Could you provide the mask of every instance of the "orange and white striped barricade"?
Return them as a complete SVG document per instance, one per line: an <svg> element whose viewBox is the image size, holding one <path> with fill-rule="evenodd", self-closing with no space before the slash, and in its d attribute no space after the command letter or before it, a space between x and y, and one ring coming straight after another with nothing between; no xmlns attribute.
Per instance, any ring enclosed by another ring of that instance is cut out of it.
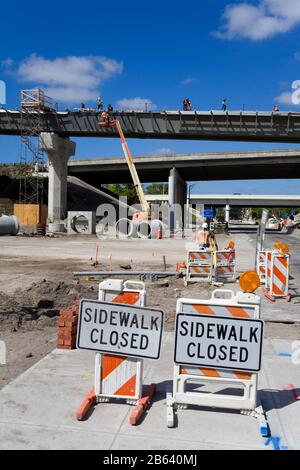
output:
<svg viewBox="0 0 300 470"><path fill-rule="evenodd" d="M257 273L259 276L261 285L262 285L266 284L267 276L267 250L259 250L257 256L257 260L256 267Z"/></svg>
<svg viewBox="0 0 300 470"><path fill-rule="evenodd" d="M86 408L86 400L88 400L91 406L95 403L108 402L114 399L124 399L128 405L136 405L130 416L130 424L136 424L146 410L155 392L155 385L151 384L146 392L142 397L143 359L118 355L96 353L95 358L95 371L94 388L78 410L77 415L77 419L82 420L88 411ZM114 279L107 279L99 284L99 301L145 307L146 301L146 295L145 284L140 281L126 281Z"/></svg>
<svg viewBox="0 0 300 470"><path fill-rule="evenodd" d="M249 414L259 418L260 431L262 435L268 435L268 428L265 414L261 405L257 405L257 374L261 366L261 360L263 333L263 323L260 319L260 297L254 294L239 292L235 295L232 291L219 289L212 292L211 300L188 299L184 298L178 299L177 304L176 325L175 334L173 392L167 395L167 427L174 427L175 408L184 408L191 405L232 409L238 409L244 414ZM229 387L242 390L242 394L230 394L224 390Z"/></svg>
<svg viewBox="0 0 300 470"><path fill-rule="evenodd" d="M187 254L186 271L186 275L184 280L186 285L190 282L195 282L204 281L211 282L212 278L213 267L212 252L205 250L195 250L193 251L188 251Z"/></svg>
<svg viewBox="0 0 300 470"><path fill-rule="evenodd" d="M215 251L214 264L214 276L216 282L236 282L236 263L235 250L230 249L228 250L221 250Z"/></svg>
<svg viewBox="0 0 300 470"><path fill-rule="evenodd" d="M290 254L284 254L277 250L267 251L267 280L266 285L263 289L264 295L271 301L275 302L277 298L284 298L288 301L291 301L291 296L288 291L289 287L289 274Z"/></svg>

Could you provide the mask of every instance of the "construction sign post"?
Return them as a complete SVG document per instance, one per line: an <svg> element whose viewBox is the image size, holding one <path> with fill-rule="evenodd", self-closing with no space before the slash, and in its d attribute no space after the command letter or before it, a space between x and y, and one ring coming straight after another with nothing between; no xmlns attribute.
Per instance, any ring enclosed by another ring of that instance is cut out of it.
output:
<svg viewBox="0 0 300 470"><path fill-rule="evenodd" d="M163 311L120 304L88 300L81 300L78 330L77 348L82 349L93 350L98 352L145 358L158 359L160 354L163 323Z"/></svg>
<svg viewBox="0 0 300 470"><path fill-rule="evenodd" d="M78 347L84 349L91 349L97 351L95 357L95 369L94 386L77 411L76 416L78 420L83 420L92 406L98 403L121 399L134 406L129 419L130 424L136 425L145 412L155 393L155 385L151 383L143 393L143 357L157 359L160 354L161 342L163 327L163 312L149 308L145 308L146 300L145 284L140 281L131 280L125 281L117 279L106 279L99 284L99 292L98 301L82 300L77 341Z"/></svg>
<svg viewBox="0 0 300 470"><path fill-rule="evenodd" d="M175 420L175 410L190 405L237 409L246 414L251 414L259 419L260 434L265 435L269 432L262 406L257 403L257 375L261 366L262 345L263 339L263 323L260 319L260 297L254 294L253 290L259 285L259 278L255 272L247 272L240 280L240 284L244 291L235 294L231 291L220 289L213 291L211 299L207 300L182 298L177 300L174 358L173 392L167 394L167 427L173 427ZM240 390L239 394L231 392L236 388Z"/></svg>
<svg viewBox="0 0 300 470"><path fill-rule="evenodd" d="M257 372L260 370L261 362L262 336L263 324L261 320L256 320L222 317L211 318L206 315L197 314L193 315L178 314L176 318L175 345L174 363L192 365L202 367L210 367L234 370L243 370Z"/></svg>

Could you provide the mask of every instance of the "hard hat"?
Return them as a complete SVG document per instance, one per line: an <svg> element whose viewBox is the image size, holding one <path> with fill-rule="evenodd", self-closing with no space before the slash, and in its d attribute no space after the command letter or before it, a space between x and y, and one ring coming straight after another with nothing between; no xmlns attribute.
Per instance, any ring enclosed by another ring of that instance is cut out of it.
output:
<svg viewBox="0 0 300 470"><path fill-rule="evenodd" d="M202 228L208 228L208 222L207 224L206 222L202 224Z"/></svg>

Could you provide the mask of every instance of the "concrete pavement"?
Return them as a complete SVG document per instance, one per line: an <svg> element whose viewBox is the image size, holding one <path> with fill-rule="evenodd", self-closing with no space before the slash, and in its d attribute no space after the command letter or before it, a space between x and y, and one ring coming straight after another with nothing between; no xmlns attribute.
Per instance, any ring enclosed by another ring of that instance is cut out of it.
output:
<svg viewBox="0 0 300 470"><path fill-rule="evenodd" d="M170 430L166 425L166 413L165 396L172 386L172 366L173 336L171 332L164 335L162 358L158 361L145 361L145 385L153 382L157 384L157 391L154 402L142 422L137 426L130 426L129 419L130 405L118 403L98 404L87 420L82 422L75 421L75 411L92 386L94 357L93 353L77 350L70 351L55 350L0 391L0 449L148 449L154 450L193 449L272 449L276 447L294 449L300 449L300 432L298 423L300 418L300 401L295 399L295 394L300 394L300 365L293 364L291 358L292 349L290 341L265 340L263 370L259 377L259 396L266 409L271 429L272 437L268 440L259 435L257 419L231 411L194 408L177 411L178 426ZM285 387L289 384L294 384L295 392Z"/></svg>

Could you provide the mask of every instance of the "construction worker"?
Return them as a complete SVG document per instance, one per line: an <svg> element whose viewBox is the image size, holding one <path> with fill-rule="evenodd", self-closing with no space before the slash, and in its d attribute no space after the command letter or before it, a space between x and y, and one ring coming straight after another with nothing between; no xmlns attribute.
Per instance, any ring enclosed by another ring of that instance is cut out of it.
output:
<svg viewBox="0 0 300 470"><path fill-rule="evenodd" d="M279 112L279 108L278 105L274 105L273 110L273 112Z"/></svg>
<svg viewBox="0 0 300 470"><path fill-rule="evenodd" d="M110 120L111 116L107 111L103 111L100 116L103 122L108 125L110 124Z"/></svg>
<svg viewBox="0 0 300 470"><path fill-rule="evenodd" d="M97 106L98 110L102 110L103 108L103 101L100 96L99 98L98 96L97 102Z"/></svg>
<svg viewBox="0 0 300 470"><path fill-rule="evenodd" d="M222 104L222 111L226 111L227 109L227 100L225 99L223 99Z"/></svg>
<svg viewBox="0 0 300 470"><path fill-rule="evenodd" d="M108 104L107 109L107 111L109 114L113 112L113 106L110 104Z"/></svg>
<svg viewBox="0 0 300 470"><path fill-rule="evenodd" d="M188 98L187 98L183 100L183 110L192 110L192 106Z"/></svg>
<svg viewBox="0 0 300 470"><path fill-rule="evenodd" d="M197 244L199 245L199 249L205 249L210 247L211 237L209 230L208 223L204 222L202 225L201 231L200 229L198 232L196 238Z"/></svg>

